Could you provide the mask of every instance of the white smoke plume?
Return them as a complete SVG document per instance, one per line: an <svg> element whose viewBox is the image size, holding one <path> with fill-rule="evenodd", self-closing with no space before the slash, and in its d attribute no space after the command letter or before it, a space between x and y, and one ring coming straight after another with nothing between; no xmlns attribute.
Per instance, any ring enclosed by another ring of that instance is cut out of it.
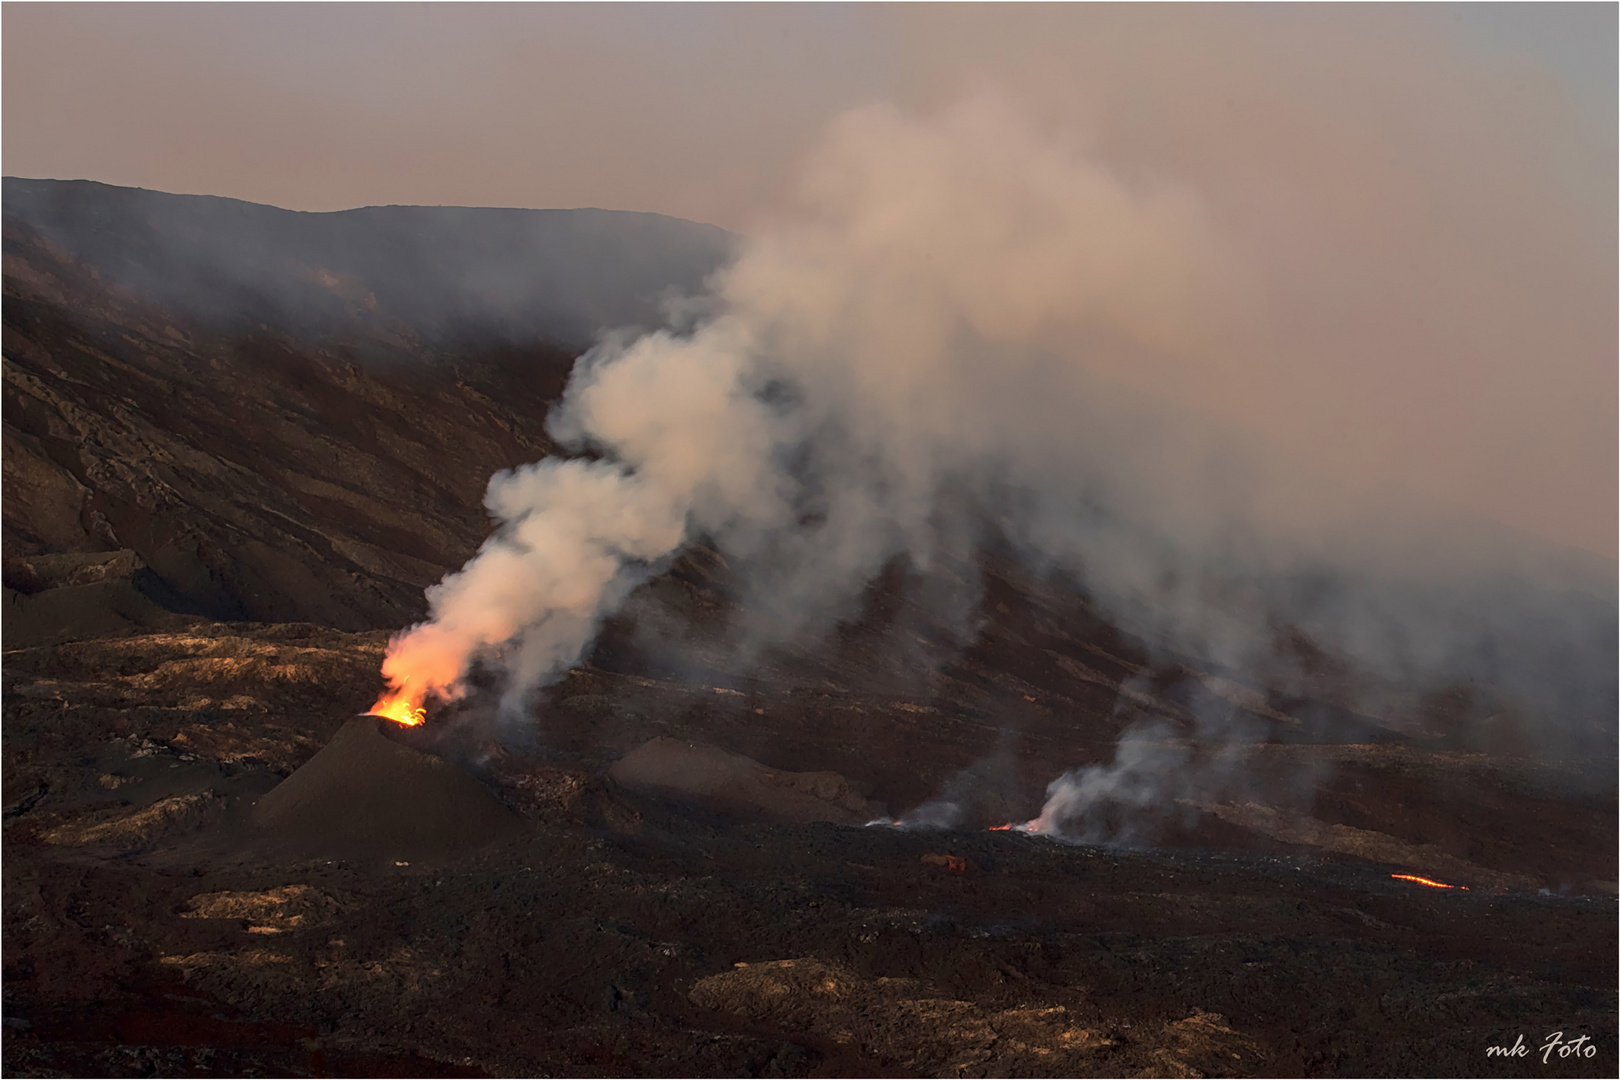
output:
<svg viewBox="0 0 1620 1080"><path fill-rule="evenodd" d="M751 586L738 643L783 642L820 631L853 608L870 579L900 555L924 573L941 560L967 561L991 524L1039 569L1060 569L1082 581L1098 603L1144 640L1278 686L1302 676L1275 643L1290 627L1395 684L1488 676L1530 711L1602 707L1613 695L1614 603L1580 574L1425 506L1295 457L1189 393L1265 342L1262 273L1220 229L1193 186L1116 170L1028 121L1008 99L988 92L922 118L880 105L840 118L807 165L797 204L759 232L714 283L707 314L691 331L606 341L581 360L550 428L579 459L551 459L495 476L485 501L499 527L474 560L429 591L431 618L394 641L383 670L397 687L454 698L475 661L507 673L506 715L523 716L528 696L581 656L600 624L639 582L700 536L716 544ZM1079 779L1140 795L1157 766L1134 757L1110 774ZM1570 677L1549 687L1544 662L1563 664Z"/></svg>
<svg viewBox="0 0 1620 1080"><path fill-rule="evenodd" d="M1046 801L1039 816L1025 826L1031 832L1074 839L1084 843L1131 843L1138 839L1135 831L1143 812L1175 806L1165 795L1168 787L1184 798L1196 792L1196 776L1189 777L1188 751L1170 741L1166 730L1149 727L1129 730L1120 740L1114 762L1071 769L1048 785Z"/></svg>

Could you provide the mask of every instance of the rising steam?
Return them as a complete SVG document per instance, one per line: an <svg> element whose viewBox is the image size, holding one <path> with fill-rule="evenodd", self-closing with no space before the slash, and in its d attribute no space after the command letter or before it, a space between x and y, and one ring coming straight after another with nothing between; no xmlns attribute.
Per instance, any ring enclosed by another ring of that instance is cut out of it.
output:
<svg viewBox="0 0 1620 1080"><path fill-rule="evenodd" d="M719 546L751 589L735 637L739 647L792 640L851 612L871 578L898 556L925 572L941 560L968 561L991 525L1038 569L1063 569L1143 640L1276 687L1307 678L1277 641L1293 632L1401 687L1483 677L1502 689L1493 706L1539 717L1599 716L1613 701L1614 604L1584 577L1524 553L1477 521L1449 522L1421 501L1309 466L1185 387L1206 385L1265 343L1262 277L1213 222L1195 190L1149 176L1122 175L1027 124L1007 101L989 94L923 119L878 106L841 117L807 167L797 206L758 234L714 281L706 316L689 330L606 341L582 358L549 426L576 459L549 459L495 476L485 500L498 528L474 559L428 592L432 617L392 642L383 672L410 700L456 697L475 662L506 673L505 715L523 716L529 695L576 660L631 590L699 536ZM1047 811L1058 825L1094 797L1141 803L1186 764L1135 738L1110 770L1075 775Z"/></svg>

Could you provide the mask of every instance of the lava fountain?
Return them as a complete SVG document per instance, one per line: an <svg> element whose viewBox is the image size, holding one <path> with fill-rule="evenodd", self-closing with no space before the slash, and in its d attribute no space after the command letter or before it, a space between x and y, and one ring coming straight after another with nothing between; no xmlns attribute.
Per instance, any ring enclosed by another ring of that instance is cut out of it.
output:
<svg viewBox="0 0 1620 1080"><path fill-rule="evenodd" d="M368 714L384 718L407 727L421 726L425 721L425 707L420 704L420 698L410 690L410 680L406 681L396 688L383 693L371 708L367 710Z"/></svg>

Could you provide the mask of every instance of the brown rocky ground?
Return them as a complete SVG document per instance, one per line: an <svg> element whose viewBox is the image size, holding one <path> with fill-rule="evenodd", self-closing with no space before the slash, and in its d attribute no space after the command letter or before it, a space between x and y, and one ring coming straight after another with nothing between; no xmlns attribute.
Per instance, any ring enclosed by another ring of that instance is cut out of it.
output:
<svg viewBox="0 0 1620 1080"><path fill-rule="evenodd" d="M296 286L337 297L320 326L222 324L184 307L185 289L141 289L125 264L74 253L14 213L8 193L5 284L4 1067L9 1075L1613 1075L1616 1070L1616 805L1611 762L1540 761L1457 693L1414 697L1389 716L1365 716L1328 661L1307 697L1286 697L1190 657L1153 660L1064 583L1032 577L992 551L973 569L985 584L968 644L931 625L899 569L873 585L867 610L821 646L740 661L719 644L734 592L723 557L699 547L642 589L582 662L535 703L532 727L498 730L483 694L434 715L428 729L344 742L342 762L299 805L335 807L332 774L404 778L371 788L367 835L340 851L254 807L374 700L388 633L422 614L421 589L470 555L485 534L479 498L489 473L547 451L542 419L573 354L540 336L448 344L368 274L388 261L288 265ZM1062 770L1112 759L1122 730L1155 722L1154 749L1217 771L1227 782L1174 789L1113 847L987 829L1032 817ZM506 804L484 844L446 854L390 823L421 807L448 765L458 768L450 805ZM1487 1059L1487 1046L1590 1036L1590 1057ZM864 826L944 797L960 808L955 830ZM1195 718L1215 715L1243 741L1209 747ZM1440 891L1390 877L1397 872L1468 887Z"/></svg>
<svg viewBox="0 0 1620 1080"><path fill-rule="evenodd" d="M179 632L67 643L7 653L5 697L5 1066L12 1075L422 1074L981 1075L1607 1074L1614 1070L1615 940L1613 805L1544 795L1510 764L1473 754L1371 745L1256 747L1258 756L1338 758L1308 813L1234 804L1183 824L1152 851L1073 846L1016 833L773 823L737 804L726 813L635 794L605 776L621 750L674 730L685 740L736 748L741 713L823 751L821 761L895 809L907 805L885 745L909 744L908 771L949 779L973 738L925 740L905 702L850 694L829 700L758 688L746 698L595 666L580 667L550 697L536 744L485 762L484 782L525 820L520 831L447 863L379 845L338 859L287 850L245 820L252 802L308 758L372 697L384 635L315 627L196 623ZM1592 1035L1600 1057L1505 1065L1482 1055L1521 1032L1537 1046L1551 1031ZM1410 870L1471 887L1433 890L1389 878ZM829 733L887 732L845 752ZM977 750L994 753L999 734L986 731Z"/></svg>

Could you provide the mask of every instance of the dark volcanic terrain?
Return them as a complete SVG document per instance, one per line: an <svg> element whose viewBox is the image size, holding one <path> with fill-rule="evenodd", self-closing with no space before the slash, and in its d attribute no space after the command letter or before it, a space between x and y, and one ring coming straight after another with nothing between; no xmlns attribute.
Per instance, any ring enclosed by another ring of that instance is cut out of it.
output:
<svg viewBox="0 0 1620 1080"><path fill-rule="evenodd" d="M736 601L725 559L700 546L640 590L587 657L535 703L532 728L493 739L483 690L411 731L354 717L375 700L388 635L424 614L422 590L471 555L488 530L480 499L490 473L549 453L543 418L580 348L602 324L655 321L663 289L692 292L724 255L725 234L641 215L524 219L524 212L384 207L325 216L108 188L5 181L4 1066L8 1075L1615 1075L1617 807L1611 767L1542 761L1462 720L1468 703L1430 694L1396 716L1364 716L1326 678L1316 698L1286 698L1192 657L1153 662L1069 583L1031 575L994 549L982 553L978 636L962 651L927 626L900 567L873 585L866 612L825 642L742 665L710 642ZM991 828L1032 818L1063 770L1110 760L1127 725L1158 721L1158 749L1199 759L1192 716L1216 708L1253 734L1226 763L1240 782L1176 796L1120 829L1110 847ZM959 810L954 829L897 828L872 822L948 798ZM507 293L443 283L504 267ZM1551 1033L1592 1050L1541 1060ZM1486 1057L1522 1035L1528 1057Z"/></svg>

